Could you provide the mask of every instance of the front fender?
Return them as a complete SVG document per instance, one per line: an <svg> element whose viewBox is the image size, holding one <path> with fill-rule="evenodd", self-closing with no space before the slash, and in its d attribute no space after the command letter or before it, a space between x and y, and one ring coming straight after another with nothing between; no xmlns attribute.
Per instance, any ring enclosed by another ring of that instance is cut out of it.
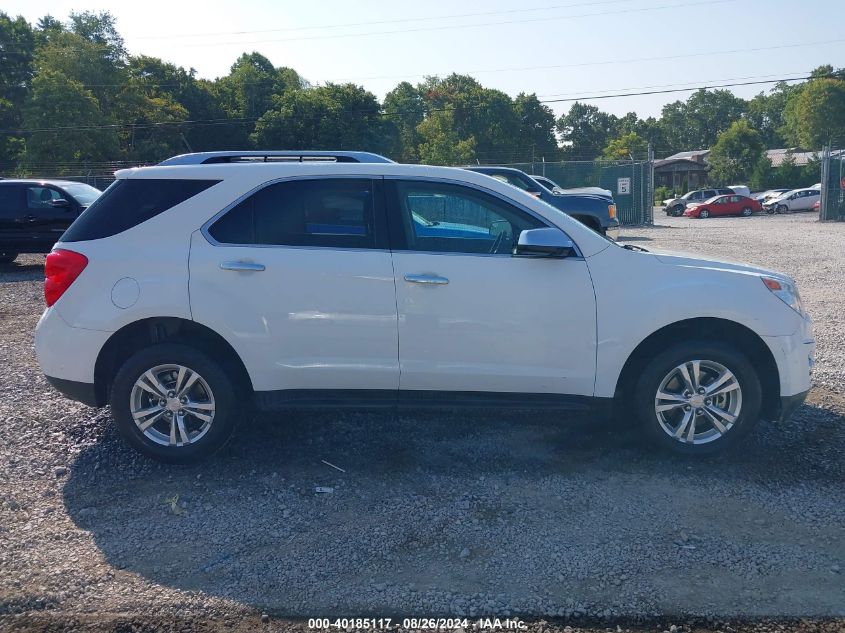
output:
<svg viewBox="0 0 845 633"><path fill-rule="evenodd" d="M712 267L669 264L661 262L654 254L630 251L619 248L610 248L588 259L596 294L597 308L597 368L595 396L612 397L624 364L638 345L654 332L678 322L705 317L727 320L744 326L761 336L789 336L799 328L802 318L770 292L760 281L758 273Z"/></svg>

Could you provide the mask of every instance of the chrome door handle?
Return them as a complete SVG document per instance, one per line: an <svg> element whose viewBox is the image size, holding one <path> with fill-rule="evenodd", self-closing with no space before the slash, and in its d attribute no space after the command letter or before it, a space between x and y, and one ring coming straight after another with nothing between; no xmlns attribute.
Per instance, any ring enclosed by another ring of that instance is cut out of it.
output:
<svg viewBox="0 0 845 633"><path fill-rule="evenodd" d="M231 261L229 262L224 262L220 263L220 267L222 270L235 271L256 272L265 270L265 265L257 263L237 261Z"/></svg>
<svg viewBox="0 0 845 633"><path fill-rule="evenodd" d="M404 278L406 282L415 283L437 285L445 285L450 282L447 278L435 275L423 274L406 274Z"/></svg>

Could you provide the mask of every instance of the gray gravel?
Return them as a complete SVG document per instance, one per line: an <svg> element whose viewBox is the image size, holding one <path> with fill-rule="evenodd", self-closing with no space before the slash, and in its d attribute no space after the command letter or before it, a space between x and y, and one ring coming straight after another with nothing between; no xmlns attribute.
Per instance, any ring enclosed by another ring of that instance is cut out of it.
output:
<svg viewBox="0 0 845 633"><path fill-rule="evenodd" d="M845 617L845 389L845 346L841 328L845 303L845 224L820 225L809 215L699 220L658 218L655 228L624 230L623 237L643 247L693 251L771 266L795 276L815 321L819 346L816 385L808 402L787 425L761 424L738 452L721 458L694 461L654 454L640 445L635 430L542 413L453 412L427 413L296 412L243 424L239 436L213 460L193 468L164 467L139 457L120 442L106 410L97 411L66 401L47 386L33 358L32 332L42 306L41 256L25 256L0 270L0 614L0 628L116 614L149 622L202 618L203 626L261 627L262 612L272 619L321 616L519 615L534 620L558 618L627 622L657 616L667 629L673 618ZM318 485L334 491L316 494Z"/></svg>

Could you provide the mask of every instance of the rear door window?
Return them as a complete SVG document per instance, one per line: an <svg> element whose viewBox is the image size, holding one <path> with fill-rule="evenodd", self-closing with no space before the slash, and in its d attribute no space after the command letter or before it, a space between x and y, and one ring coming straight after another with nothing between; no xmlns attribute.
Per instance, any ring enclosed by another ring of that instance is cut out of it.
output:
<svg viewBox="0 0 845 633"><path fill-rule="evenodd" d="M377 228L376 210L377 202L376 187L371 179L349 178L312 179L275 183L260 190L234 207L212 225L207 232L220 244L242 245L304 246L338 248L378 248L386 244L386 230Z"/></svg>
<svg viewBox="0 0 845 633"><path fill-rule="evenodd" d="M21 211L22 187L18 185L7 185L0 185L0 216L9 217L14 217Z"/></svg>
<svg viewBox="0 0 845 633"><path fill-rule="evenodd" d="M65 242L84 241L104 238L118 234L142 223L189 199L219 182L218 180L148 179L122 179L116 181L79 216L62 236L60 241Z"/></svg>

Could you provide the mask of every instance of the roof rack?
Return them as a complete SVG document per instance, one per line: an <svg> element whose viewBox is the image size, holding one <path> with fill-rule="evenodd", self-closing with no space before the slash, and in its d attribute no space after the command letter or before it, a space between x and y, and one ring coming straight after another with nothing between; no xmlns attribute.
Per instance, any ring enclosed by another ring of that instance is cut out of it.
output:
<svg viewBox="0 0 845 633"><path fill-rule="evenodd" d="M351 151L222 151L218 152L204 152L185 154L172 157L161 162L159 166L215 164L228 163L306 162L317 161L345 163L392 163L393 161L383 156L369 152Z"/></svg>

